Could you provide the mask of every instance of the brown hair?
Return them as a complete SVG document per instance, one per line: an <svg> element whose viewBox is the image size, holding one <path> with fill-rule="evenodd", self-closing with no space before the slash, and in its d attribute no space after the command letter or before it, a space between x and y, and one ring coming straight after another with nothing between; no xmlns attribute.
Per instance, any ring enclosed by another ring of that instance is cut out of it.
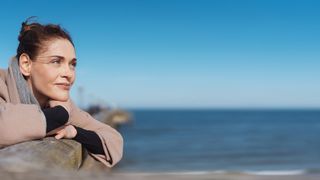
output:
<svg viewBox="0 0 320 180"><path fill-rule="evenodd" d="M55 38L60 38L69 40L74 47L74 45L70 35L69 34L66 30L60 27L60 25L52 24L45 24L45 25L35 22L31 22L29 21L36 17L31 17L22 23L22 25L19 36L18 35L19 45L17 51L16 57L19 59L20 55L24 53L28 54L31 59L33 59L38 55L39 51L44 49L45 47L45 42L47 42Z"/></svg>

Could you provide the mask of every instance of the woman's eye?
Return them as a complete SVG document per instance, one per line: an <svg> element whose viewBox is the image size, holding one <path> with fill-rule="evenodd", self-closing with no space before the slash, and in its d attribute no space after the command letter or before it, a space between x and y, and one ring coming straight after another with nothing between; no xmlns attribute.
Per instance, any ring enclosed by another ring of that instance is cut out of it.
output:
<svg viewBox="0 0 320 180"><path fill-rule="evenodd" d="M51 61L51 63L56 64L60 64L61 62L61 60L59 59L55 59Z"/></svg>
<svg viewBox="0 0 320 180"><path fill-rule="evenodd" d="M74 62L70 64L72 68L74 68L78 65L76 64L78 63Z"/></svg>

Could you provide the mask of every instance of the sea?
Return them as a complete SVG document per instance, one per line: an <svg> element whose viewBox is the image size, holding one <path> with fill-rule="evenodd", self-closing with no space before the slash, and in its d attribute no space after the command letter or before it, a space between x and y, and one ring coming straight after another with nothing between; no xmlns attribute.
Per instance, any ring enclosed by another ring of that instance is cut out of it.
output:
<svg viewBox="0 0 320 180"><path fill-rule="evenodd" d="M121 172L129 172L196 173L216 172L221 173L232 173L236 172L252 174L262 174L271 175L320 173L320 109L280 109L253 110L247 109L243 110L221 110L217 109L207 110L192 109L184 110L167 110L161 109L143 110L129 110L133 117L131 123L121 126L119 130L124 138L124 157L114 170Z"/></svg>

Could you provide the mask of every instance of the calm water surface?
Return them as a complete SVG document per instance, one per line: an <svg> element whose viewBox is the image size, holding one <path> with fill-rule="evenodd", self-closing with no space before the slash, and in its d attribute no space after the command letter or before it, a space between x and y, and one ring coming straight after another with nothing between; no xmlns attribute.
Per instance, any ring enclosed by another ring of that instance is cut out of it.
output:
<svg viewBox="0 0 320 180"><path fill-rule="evenodd" d="M213 171L217 170L232 171L245 171L278 170L282 171L291 170L302 170L307 172L320 171L320 110L136 110L132 112L134 116L134 122L130 125L122 126L120 130L125 140L125 151L123 159L117 168L120 171L151 172L158 171L162 172L183 171Z"/></svg>

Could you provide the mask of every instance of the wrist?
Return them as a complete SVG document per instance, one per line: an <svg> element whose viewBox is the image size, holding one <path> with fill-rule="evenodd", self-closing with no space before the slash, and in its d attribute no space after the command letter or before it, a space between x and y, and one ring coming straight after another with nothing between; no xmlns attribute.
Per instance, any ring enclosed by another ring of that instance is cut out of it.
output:
<svg viewBox="0 0 320 180"><path fill-rule="evenodd" d="M67 112L63 106L56 106L56 107L44 109L42 110L46 118L47 128L46 126L46 131L47 133L55 129L64 125L68 122L69 117L69 113Z"/></svg>

